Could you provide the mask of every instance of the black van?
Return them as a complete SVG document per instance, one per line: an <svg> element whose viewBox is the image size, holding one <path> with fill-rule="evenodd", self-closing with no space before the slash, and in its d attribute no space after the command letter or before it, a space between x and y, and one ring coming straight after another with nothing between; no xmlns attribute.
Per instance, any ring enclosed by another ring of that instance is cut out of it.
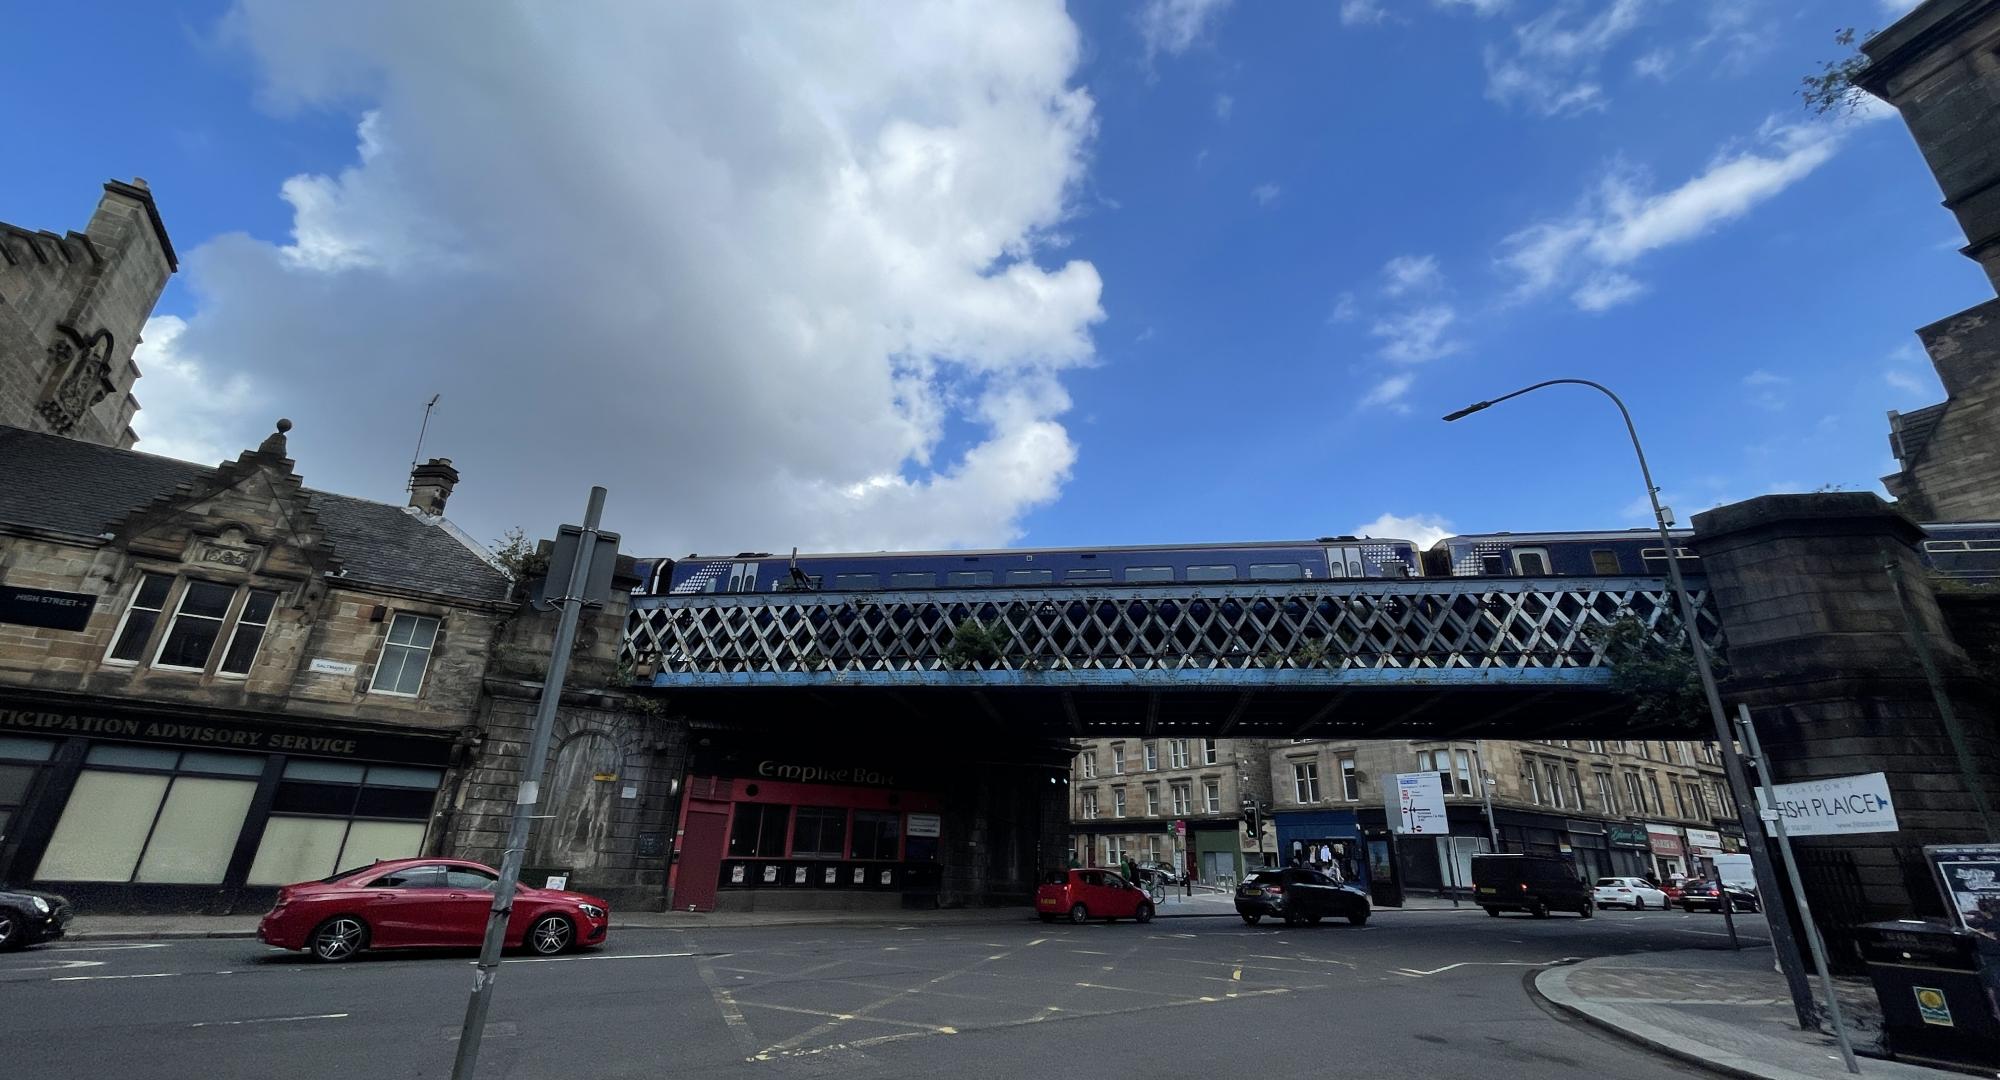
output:
<svg viewBox="0 0 2000 1080"><path fill-rule="evenodd" d="M1471 873L1475 900L1489 915L1496 916L1503 910L1524 911L1538 918L1546 917L1552 910L1572 911L1587 919L1593 914L1595 905L1591 888L1571 864L1556 856L1520 854L1483 854L1473 856Z"/></svg>

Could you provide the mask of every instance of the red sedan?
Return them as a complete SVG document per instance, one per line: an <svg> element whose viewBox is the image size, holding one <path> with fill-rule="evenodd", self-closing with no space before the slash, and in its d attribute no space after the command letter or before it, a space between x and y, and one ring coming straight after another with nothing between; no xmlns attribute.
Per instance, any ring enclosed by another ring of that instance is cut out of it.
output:
<svg viewBox="0 0 2000 1080"><path fill-rule="evenodd" d="M259 923L257 939L276 948L309 951L318 961L345 961L362 950L421 947L478 947L483 941L498 873L480 863L448 859L403 859L342 872L323 880L286 886L279 891L274 908ZM608 902L586 895L519 885L505 941L547 957L574 947L602 945L608 929Z"/></svg>
<svg viewBox="0 0 2000 1080"><path fill-rule="evenodd" d="M1047 923L1062 917L1074 923L1082 923L1092 918L1103 918L1109 921L1119 918L1130 918L1141 923L1149 922L1154 916L1154 907L1148 894L1116 873L1101 869L1069 869L1049 872L1037 890L1036 903L1038 916Z"/></svg>

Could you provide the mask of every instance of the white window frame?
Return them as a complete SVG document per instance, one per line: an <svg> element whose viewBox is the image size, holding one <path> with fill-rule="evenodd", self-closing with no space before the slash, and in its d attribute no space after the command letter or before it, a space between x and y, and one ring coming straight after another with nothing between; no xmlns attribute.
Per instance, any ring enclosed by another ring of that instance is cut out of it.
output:
<svg viewBox="0 0 2000 1080"><path fill-rule="evenodd" d="M235 605L235 617L215 663L216 677L237 680L247 679L254 667L264 642L268 638L271 622L275 619L282 595L275 590L250 588L241 591L242 595ZM248 665L242 672L232 672L223 668L244 626L249 604L252 598L259 592L271 594L273 607L263 623L248 623L263 632L249 659Z"/></svg>
<svg viewBox="0 0 2000 1080"><path fill-rule="evenodd" d="M1205 812L1211 814L1219 814L1221 809L1220 788L1219 781L1209 780L1204 782L1203 788Z"/></svg>
<svg viewBox="0 0 2000 1080"><path fill-rule="evenodd" d="M1086 820L1098 820L1100 809L1098 791L1092 790L1081 793L1080 815Z"/></svg>
<svg viewBox="0 0 2000 1080"><path fill-rule="evenodd" d="M165 619L150 667L161 670L200 673L206 672L216 660L216 652L212 645L203 664L198 667L164 664L161 660L176 625L183 615L185 601L195 585L210 585L230 589L231 593L223 616L216 618L200 615L189 617L218 623L217 641L223 637L222 631L232 625L241 609L245 593L241 587L199 578L183 578L178 582L179 590L171 617Z"/></svg>
<svg viewBox="0 0 2000 1080"><path fill-rule="evenodd" d="M1169 785L1169 790L1172 812L1175 817L1182 818L1189 816L1192 810L1192 800L1191 783L1186 781L1178 781Z"/></svg>
<svg viewBox="0 0 2000 1080"><path fill-rule="evenodd" d="M1120 743L1112 743L1110 747L1112 758L1112 775L1123 775L1125 771L1124 766L1124 745Z"/></svg>
<svg viewBox="0 0 2000 1080"><path fill-rule="evenodd" d="M1126 817L1127 805L1125 788L1121 786L1112 788L1113 804L1113 817L1121 819Z"/></svg>
<svg viewBox="0 0 2000 1080"><path fill-rule="evenodd" d="M1302 804L1316 803L1320 801L1320 794L1317 761L1293 761L1292 765L1296 800Z"/></svg>
<svg viewBox="0 0 2000 1080"><path fill-rule="evenodd" d="M429 664L434 657L436 638L443 630L443 617L434 615L428 615L412 611L393 611L387 618L388 628L385 632L382 645L378 650L375 666L370 678L369 693L414 700L420 696L428 676ZM416 692L407 692L385 689L377 685L384 667L383 662L390 648L415 649L415 645L390 645L388 638L393 635L396 622L402 618L427 619L435 623L430 641L422 650L424 654L423 666L418 679Z"/></svg>
<svg viewBox="0 0 2000 1080"><path fill-rule="evenodd" d="M1168 740L1168 749L1169 767L1173 769L1185 769L1190 767L1188 739L1183 739Z"/></svg>
<svg viewBox="0 0 2000 1080"><path fill-rule="evenodd" d="M1511 549L1511 554L1515 572L1519 576L1549 576L1552 572L1549 552L1546 547L1520 547ZM1539 558L1542 568L1540 572L1534 575L1530 575L1521 568L1520 561L1522 556L1533 556Z"/></svg>
<svg viewBox="0 0 2000 1080"><path fill-rule="evenodd" d="M1359 801L1360 793L1360 784L1356 759L1352 756L1340 756L1337 764L1342 786L1342 796L1344 801L1353 802Z"/></svg>
<svg viewBox="0 0 2000 1080"><path fill-rule="evenodd" d="M1615 778L1609 770L1593 770L1600 796L1604 804L1601 809L1603 813L1614 814L1620 813L1616 790Z"/></svg>
<svg viewBox="0 0 2000 1080"><path fill-rule="evenodd" d="M1203 743L1203 756L1204 764L1209 765L1218 764L1218 749L1217 740L1212 738L1204 738Z"/></svg>
<svg viewBox="0 0 2000 1080"><path fill-rule="evenodd" d="M1095 748L1084 750L1080 755L1080 774L1082 779L1095 779L1097 775L1097 765Z"/></svg>
<svg viewBox="0 0 2000 1080"><path fill-rule="evenodd" d="M1159 757L1157 741L1153 740L1147 740L1142 744L1144 771L1157 771L1159 763Z"/></svg>
<svg viewBox="0 0 2000 1080"><path fill-rule="evenodd" d="M1470 750L1458 749L1452 752L1456 759L1454 775L1459 795L1469 797L1473 794L1472 757Z"/></svg>
<svg viewBox="0 0 2000 1080"><path fill-rule="evenodd" d="M1159 816L1160 800L1159 789L1157 783L1150 783L1145 785L1146 807L1146 812L1145 816L1151 818Z"/></svg>

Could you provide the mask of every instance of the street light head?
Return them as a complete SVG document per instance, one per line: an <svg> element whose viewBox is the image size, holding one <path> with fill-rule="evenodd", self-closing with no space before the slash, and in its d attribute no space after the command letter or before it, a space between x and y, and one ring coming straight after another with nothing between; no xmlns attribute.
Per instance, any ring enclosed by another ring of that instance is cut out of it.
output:
<svg viewBox="0 0 2000 1080"><path fill-rule="evenodd" d="M1490 401L1481 401L1446 415L1442 419L1446 422L1451 422L1488 408L1494 403Z"/></svg>

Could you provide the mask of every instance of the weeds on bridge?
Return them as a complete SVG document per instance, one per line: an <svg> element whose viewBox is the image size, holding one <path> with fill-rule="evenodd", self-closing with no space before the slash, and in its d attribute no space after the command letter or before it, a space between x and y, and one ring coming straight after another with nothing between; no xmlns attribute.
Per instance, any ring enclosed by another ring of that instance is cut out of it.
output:
<svg viewBox="0 0 2000 1080"><path fill-rule="evenodd" d="M1642 726L1702 730L1711 720L1699 673L1681 620L1664 611L1651 624L1628 611L1591 637L1593 647L1602 651L1613 689L1633 702L1632 719ZM1710 649L1712 670L1719 681L1727 675L1728 667L1718 645Z"/></svg>

